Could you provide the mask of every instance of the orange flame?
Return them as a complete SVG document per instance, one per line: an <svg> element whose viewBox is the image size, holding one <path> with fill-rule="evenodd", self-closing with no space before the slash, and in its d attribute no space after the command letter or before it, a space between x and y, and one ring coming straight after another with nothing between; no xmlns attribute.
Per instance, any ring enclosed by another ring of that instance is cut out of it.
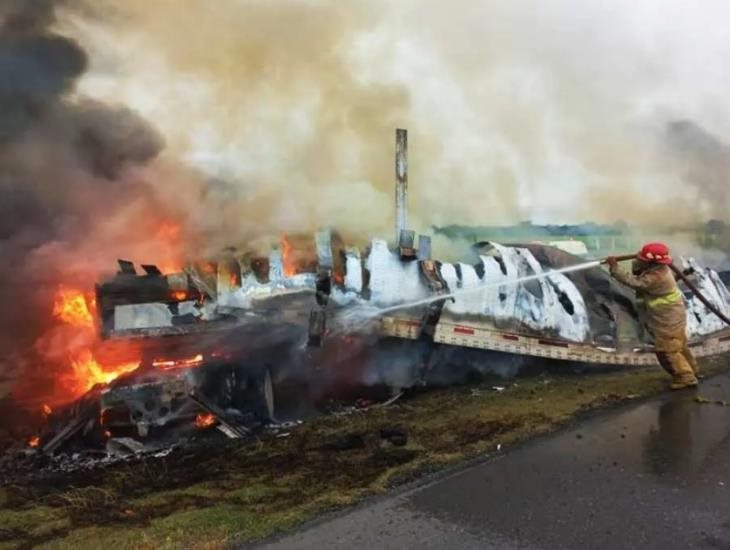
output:
<svg viewBox="0 0 730 550"><path fill-rule="evenodd" d="M89 302L82 292L62 286L58 290L55 297L53 308L53 315L64 322L79 327L85 327L92 328L94 324L94 320L89 306ZM93 306L93 300L90 300Z"/></svg>
<svg viewBox="0 0 730 550"><path fill-rule="evenodd" d="M198 428L206 428L214 425L216 421L216 417L211 413L201 413L196 416L195 423Z"/></svg>
<svg viewBox="0 0 730 550"><path fill-rule="evenodd" d="M197 354L196 356L188 358L172 360L162 359L154 359L152 363L154 367L166 370L197 366L203 362L203 354Z"/></svg>
<svg viewBox="0 0 730 550"><path fill-rule="evenodd" d="M95 300L80 290L61 286L55 295L53 309L53 315L61 321L77 329L78 333L78 338L82 343L71 348L68 352L70 371L61 376L60 382L66 390L70 393L69 397L74 397L87 391L97 384L107 384L122 374L136 369L139 365L139 361L129 361L111 365L101 365L96 359L92 350L92 343L95 339L94 331L96 310ZM43 409L45 414L49 416L51 409L46 404Z"/></svg>
<svg viewBox="0 0 730 550"><path fill-rule="evenodd" d="M89 349L84 349L75 357L71 357L71 364L73 371L73 379L70 384L75 388L76 392L81 393L87 391L97 384L108 384L123 374L137 369L139 365L138 361L124 363L108 367L103 367L98 363Z"/></svg>
<svg viewBox="0 0 730 550"><path fill-rule="evenodd" d="M44 416L50 416L52 413L52 408L47 404L43 404L42 409Z"/></svg>
<svg viewBox="0 0 730 550"><path fill-rule="evenodd" d="M282 252L282 260L283 274L287 277L291 277L297 273L297 268L294 256L294 248L291 243L287 240L286 236L282 236L281 240Z"/></svg>
<svg viewBox="0 0 730 550"><path fill-rule="evenodd" d="M179 273L183 271L183 267L181 263L171 260L161 263L158 267L163 275L175 273Z"/></svg>
<svg viewBox="0 0 730 550"><path fill-rule="evenodd" d="M27 445L32 448L37 448L39 445L40 441L40 437L36 435L29 438L27 442Z"/></svg>
<svg viewBox="0 0 730 550"><path fill-rule="evenodd" d="M172 291L171 294L171 298L176 301L185 301L187 298L187 292L179 290L180 291Z"/></svg>
<svg viewBox="0 0 730 550"><path fill-rule="evenodd" d="M183 267L179 256L179 252L181 247L182 231L180 224L168 220L161 223L157 228L155 235L156 239L164 244L167 251L166 255L159 267L163 274L174 273L181 272Z"/></svg>

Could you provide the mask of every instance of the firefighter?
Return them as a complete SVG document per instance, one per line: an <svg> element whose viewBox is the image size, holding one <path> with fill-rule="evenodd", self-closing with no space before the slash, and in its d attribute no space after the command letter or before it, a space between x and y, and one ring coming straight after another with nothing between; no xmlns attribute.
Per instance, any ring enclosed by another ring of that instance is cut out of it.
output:
<svg viewBox="0 0 730 550"><path fill-rule="evenodd" d="M669 249L665 244L656 242L644 245L632 264L632 274L621 270L615 257L606 258L613 278L636 291L637 304L640 310L640 315L653 338L656 353L659 363L672 377L671 389L675 390L697 386L698 366L688 346L686 331L686 312L682 294L669 267L672 261Z"/></svg>

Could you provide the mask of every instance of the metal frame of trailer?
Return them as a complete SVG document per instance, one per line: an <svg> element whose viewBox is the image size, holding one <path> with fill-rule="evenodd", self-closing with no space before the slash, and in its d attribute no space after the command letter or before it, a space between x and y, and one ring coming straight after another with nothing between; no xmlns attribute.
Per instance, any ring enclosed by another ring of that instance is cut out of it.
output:
<svg viewBox="0 0 730 550"><path fill-rule="evenodd" d="M633 347L627 350L609 347L498 330L475 322L459 323L448 321L438 321L433 336L433 342L463 347L488 350L520 355L594 364L634 366L659 365L652 346ZM385 336L414 340L420 339L422 332L423 321L416 318L387 316L380 320L380 332ZM730 352L730 329L689 342L695 357L708 357Z"/></svg>

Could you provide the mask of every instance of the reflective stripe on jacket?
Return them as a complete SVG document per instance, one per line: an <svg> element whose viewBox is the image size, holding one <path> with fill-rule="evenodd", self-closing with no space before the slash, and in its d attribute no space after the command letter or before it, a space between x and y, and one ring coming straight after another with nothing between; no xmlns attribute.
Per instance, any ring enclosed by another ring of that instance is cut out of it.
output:
<svg viewBox="0 0 730 550"><path fill-rule="evenodd" d="M652 308L680 303L683 301L683 296L679 288L677 288L666 295L654 297L649 299L645 301L646 308Z"/></svg>

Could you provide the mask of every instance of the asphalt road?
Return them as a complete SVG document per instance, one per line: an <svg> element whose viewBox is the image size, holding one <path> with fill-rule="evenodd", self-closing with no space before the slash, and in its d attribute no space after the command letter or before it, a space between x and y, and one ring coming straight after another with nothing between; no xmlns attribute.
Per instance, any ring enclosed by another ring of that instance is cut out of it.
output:
<svg viewBox="0 0 730 550"><path fill-rule="evenodd" d="M574 427L504 452L501 456L408 491L388 497L320 521L261 547L275 549L370 548L377 549L468 549L501 548L510 549L689 548L730 549L730 406L696 403L695 395L730 401L730 376L726 375L703 381L699 390L677 392L585 420Z"/></svg>

